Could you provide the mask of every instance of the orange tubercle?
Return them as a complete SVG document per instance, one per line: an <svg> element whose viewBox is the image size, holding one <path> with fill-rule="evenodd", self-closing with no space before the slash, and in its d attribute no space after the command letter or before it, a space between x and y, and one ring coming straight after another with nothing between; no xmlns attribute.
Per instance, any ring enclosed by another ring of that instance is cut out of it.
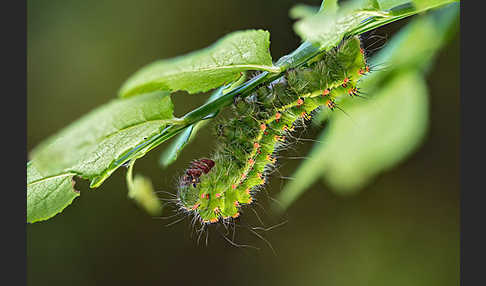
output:
<svg viewBox="0 0 486 286"><path fill-rule="evenodd" d="M347 83L349 82L349 78L347 77L345 78L344 79L342 85L342 87L347 87Z"/></svg>
<svg viewBox="0 0 486 286"><path fill-rule="evenodd" d="M327 100L326 105L329 109L333 110L335 108L335 104L334 101L330 100Z"/></svg>

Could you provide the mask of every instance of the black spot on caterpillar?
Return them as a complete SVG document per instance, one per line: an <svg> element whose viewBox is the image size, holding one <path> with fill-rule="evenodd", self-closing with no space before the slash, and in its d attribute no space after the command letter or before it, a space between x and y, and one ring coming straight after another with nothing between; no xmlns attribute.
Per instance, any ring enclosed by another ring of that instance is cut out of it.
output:
<svg viewBox="0 0 486 286"><path fill-rule="evenodd" d="M233 109L236 116L215 127L220 140L211 159L214 167L203 173L206 169L192 166L179 181L177 201L181 209L197 217L204 224L230 220L239 217L241 207L252 203L254 193L264 186L268 174L276 165L276 152L285 147L291 131L303 121L310 119L313 111L321 107L332 111L337 108L336 99L343 96L358 96L359 92L356 86L359 78L369 71L359 38L353 37L344 40L338 47L320 55L310 65L289 70L280 78L269 85L259 87L250 96L235 102Z"/></svg>

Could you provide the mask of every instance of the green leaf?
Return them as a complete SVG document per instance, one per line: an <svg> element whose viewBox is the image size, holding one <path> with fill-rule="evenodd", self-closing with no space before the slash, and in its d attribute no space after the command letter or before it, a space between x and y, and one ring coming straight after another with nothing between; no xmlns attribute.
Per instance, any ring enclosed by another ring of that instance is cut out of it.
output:
<svg viewBox="0 0 486 286"><path fill-rule="evenodd" d="M324 154L321 155L321 173L335 190L342 192L352 192L367 184L376 174L386 170L399 162L414 150L424 137L428 122L428 95L425 81L420 73L411 72L398 75L367 104L355 105L346 110L352 116L352 120L342 115L336 117L330 124L325 142Z"/></svg>
<svg viewBox="0 0 486 286"><path fill-rule="evenodd" d="M290 9L289 13L289 17L292 19L299 19L307 17L314 15L319 11L319 7L313 6L308 5L299 3L300 4L295 5Z"/></svg>
<svg viewBox="0 0 486 286"><path fill-rule="evenodd" d="M41 144L31 152L31 157L41 171L54 175L67 171L78 174L84 178L94 178L105 172L108 167L127 150L141 143L158 132L170 123L173 118L173 106L168 93L157 92L149 94L145 94L137 98L115 100L92 111Z"/></svg>
<svg viewBox="0 0 486 286"><path fill-rule="evenodd" d="M376 0L377 8L381 10L387 10L397 6L404 5L411 2L410 0Z"/></svg>
<svg viewBox="0 0 486 286"><path fill-rule="evenodd" d="M330 122L326 131L318 140L324 143L315 145L304 164L302 164L294 175L294 179L286 186L280 195L279 200L284 206L288 206L308 187L322 175L335 191L343 193L355 191L364 185L377 174L396 164L413 151L424 137L427 125L428 106L426 85L421 75L414 72L407 72L398 76L368 102L357 105L343 107L352 119L343 114L336 114Z"/></svg>
<svg viewBox="0 0 486 286"><path fill-rule="evenodd" d="M32 223L48 219L60 212L74 200L80 194L73 188L74 182L73 178L75 174L69 173L65 173L54 176L47 177L40 173L32 162L27 163L27 222Z"/></svg>
<svg viewBox="0 0 486 286"><path fill-rule="evenodd" d="M443 0L413 0L414 3L417 8L418 9L420 10L425 9L429 7L436 7L442 5L443 5L444 2L461 2L458 0L445 1Z"/></svg>
<svg viewBox="0 0 486 286"><path fill-rule="evenodd" d="M322 13L334 13L338 10L339 6L337 2L339 1L335 0L323 0L320 7L319 12Z"/></svg>
<svg viewBox="0 0 486 286"><path fill-rule="evenodd" d="M273 66L269 48L269 32L261 30L248 30L230 33L209 47L185 55L170 59L160 60L148 65L137 72L124 83L120 90L119 95L125 97L156 90L174 91L183 90L191 93L204 92L235 80L240 76L240 72L247 70L263 70L273 72L281 71Z"/></svg>
<svg viewBox="0 0 486 286"><path fill-rule="evenodd" d="M132 175L135 159L130 162L129 168L126 175L127 185L129 190L128 195L129 198L135 201L137 205L144 209L147 213L153 216L160 215L162 211L162 206L161 202L155 193L152 184L151 180L143 176L138 174L133 179Z"/></svg>
<svg viewBox="0 0 486 286"><path fill-rule="evenodd" d="M398 70L412 68L425 71L435 57L437 52L444 44L450 31L454 29L459 10L459 6L454 4L436 11L428 17L420 17L405 27L390 41L386 44L386 48L378 52L370 61L371 65L385 65L387 73L372 73L371 76L383 78L386 74ZM420 42L420 45L415 44Z"/></svg>
<svg viewBox="0 0 486 286"><path fill-rule="evenodd" d="M372 96L381 94L384 98L386 90L390 91L389 100L395 100L399 103L400 97L405 98L404 94L399 95L397 100L393 98L393 93L413 91L413 97L420 104L420 86L424 85L423 80L418 80L420 73L426 72L426 67L432 64L436 54L455 30L459 12L459 5L453 4L426 16L417 18L404 28L387 43L386 47L371 59L372 63L386 64L386 70L372 73L363 78L359 86ZM363 140L356 138L352 134L346 139L346 134L353 131L355 126L348 128L333 122L333 118L340 113L333 113L334 116L329 119L333 130L326 129L324 133L319 140L323 144L315 144L307 159L301 165L293 176L294 180L289 183L280 194L280 200L285 208L296 200L300 194L321 177L325 177L332 185L341 190L356 190L358 183L362 186L375 175L388 166L392 165L411 152L408 148L413 147L413 141L402 149L398 150L396 154L384 159L382 158L386 153L379 154L376 158L382 161L375 161L367 173L345 175L346 165L332 175L332 169L329 174L325 173L329 167L323 167L325 160L334 161L338 159L347 160L340 163L350 165L355 161L341 157L346 155L355 156L363 164L364 158L359 158L361 154L356 154L354 147L349 147L346 142L339 146L335 145L338 139L346 140ZM353 110L352 105L355 101L347 101L342 108L347 111L356 123L362 121ZM410 139L415 134L415 140L419 140L418 128L425 128L410 114L410 119L418 125L417 129L408 126ZM386 142L387 130L381 130L382 134L378 134L368 142L372 143L375 141ZM418 110L411 110L411 106L403 105L404 110L399 110L399 114L407 110L411 113L423 110L423 105L414 106ZM370 113L380 112L385 113L382 109L370 107ZM399 128L405 128L397 126L390 126L392 134ZM334 154L327 148L328 144L334 144ZM321 120L327 119L328 112L323 114ZM365 125L359 132L367 130ZM349 121L349 118L344 117L340 119ZM411 74L407 71L413 71L417 74ZM376 131L370 130L370 136ZM326 159L322 156L335 157ZM403 142L399 142L396 146L400 146ZM348 154L340 154L344 152L351 152ZM392 120L393 116L385 119ZM418 41L422 45L415 45ZM396 87L389 87L393 83ZM400 87L406 91L399 91ZM362 105L368 104L366 100ZM392 146L387 148L399 148ZM358 149L367 145L357 147ZM349 171L354 167L350 166ZM406 134L402 134L405 139ZM406 84L407 79L410 83Z"/></svg>
<svg viewBox="0 0 486 286"><path fill-rule="evenodd" d="M27 207L34 210L34 204L38 205L42 203L49 209L49 213L57 213L73 200L72 189L66 187L67 178L71 179L74 174L86 179L91 179L91 187L97 187L125 161L118 161L125 153L137 146L149 140L168 125L176 121L173 117L173 105L167 92L155 92L136 97L125 99L117 99L94 110L73 123L42 143L31 152L31 161L28 165L27 180L32 183L37 182L28 191ZM38 198L46 198L46 192L55 193L64 193L64 196L58 195L59 199L55 204L40 202ZM42 212L39 216L36 212L32 217L45 217ZM30 166L36 166L29 171Z"/></svg>
<svg viewBox="0 0 486 286"><path fill-rule="evenodd" d="M425 72L434 61L437 51L445 44L457 27L459 11L459 4L452 4L443 8L436 10L425 17L418 17L403 28L391 40L387 42L385 47L376 53L368 62L372 66L376 66L380 69L385 70L369 73L360 83L360 87L371 95L377 89L383 86L383 82L388 80L393 74L402 70L410 69ZM325 112L321 112L312 118L315 125L319 125L328 119L329 113ZM421 43L419 46L415 43Z"/></svg>
<svg viewBox="0 0 486 286"><path fill-rule="evenodd" d="M337 13L332 14L326 13L319 13L314 16L308 17L297 22L294 26L295 31L303 39L320 47L320 50L327 50L335 46L347 35L357 35L376 28L383 25L436 7L454 2L454 0L446 0L426 1L416 7L413 2L402 0L374 0L372 1L351 1L340 7Z"/></svg>
<svg viewBox="0 0 486 286"><path fill-rule="evenodd" d="M339 7L338 6L337 0L325 0L321 3L320 7L307 5L300 3L295 5L290 9L289 13L289 17L293 19L299 19L308 17L314 15L318 13L335 13Z"/></svg>
<svg viewBox="0 0 486 286"><path fill-rule="evenodd" d="M382 18L389 16L388 13L376 10L363 10L351 9L350 5L347 5L343 11L343 7L336 14L323 13L319 13L314 16L309 17L297 22L294 26L295 31L303 39L321 47L322 50L326 50L337 45L343 38L343 37L354 29L358 28L366 19L375 17Z"/></svg>
<svg viewBox="0 0 486 286"><path fill-rule="evenodd" d="M199 123L194 124L188 127L183 131L179 135L176 139L161 155L159 159L159 163L162 167L166 168L171 164L176 161L180 153L190 141L193 137L191 136L195 128Z"/></svg>

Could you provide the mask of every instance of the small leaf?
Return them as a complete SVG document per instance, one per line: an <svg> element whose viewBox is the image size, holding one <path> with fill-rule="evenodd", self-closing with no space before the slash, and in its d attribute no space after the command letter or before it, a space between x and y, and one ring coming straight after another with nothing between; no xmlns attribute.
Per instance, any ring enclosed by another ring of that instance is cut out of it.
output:
<svg viewBox="0 0 486 286"><path fill-rule="evenodd" d="M433 59L437 51L443 44L444 40L444 36L449 29L444 29L444 27L450 27L454 18L448 19L451 21L437 23L433 17L420 17L402 29L402 31L390 41L386 44L387 48L382 50L376 54L370 62L372 66L377 65L386 66L387 72L391 72L395 70L411 68L424 70ZM386 73L380 73L378 72L370 75L383 77ZM453 8L451 12L455 12ZM422 44L417 45L418 42Z"/></svg>
<svg viewBox="0 0 486 286"><path fill-rule="evenodd" d="M399 162L414 150L424 137L428 123L428 95L425 81L419 73L410 72L398 75L368 103L352 106L346 110L353 117L353 121L341 114L331 121L325 141L325 152L320 156L322 166L318 169L326 179L338 192L353 192L365 185L377 174L391 167Z"/></svg>
<svg viewBox="0 0 486 286"><path fill-rule="evenodd" d="M247 70L264 70L272 72L279 72L280 70L273 66L271 56L269 52L269 32L261 30L249 30L230 33L209 47L179 57L157 61L143 68L137 72L124 83L120 90L119 95L125 97L156 90L174 91L183 90L191 93L204 92L235 80L240 76L240 72Z"/></svg>
<svg viewBox="0 0 486 286"><path fill-rule="evenodd" d="M299 168L293 176L294 180L289 182L279 196L279 201L285 206L289 205L308 187L322 175L335 191L342 193L353 192L367 184L367 182L379 173L391 167L404 158L414 150L425 135L427 124L428 105L426 84L420 74L410 72L399 75L368 102L357 105L343 107L352 119L342 114L337 114L333 117L323 135L319 138L320 144L316 143L305 162Z"/></svg>
<svg viewBox="0 0 486 286"><path fill-rule="evenodd" d="M60 212L74 200L80 194L73 187L74 183L73 178L75 174L69 173L65 173L55 176L47 177L42 175L31 162L27 164L27 222L32 223L48 219Z"/></svg>
<svg viewBox="0 0 486 286"><path fill-rule="evenodd" d="M162 211L162 206L161 202L155 193L152 184L151 180L143 176L138 174L132 179L132 173L133 167L135 160L131 160L127 174L127 185L129 190L128 197L132 199L149 214L153 216L160 215Z"/></svg>
<svg viewBox="0 0 486 286"><path fill-rule="evenodd" d="M414 4L416 5L417 9L423 9L425 8L438 6L442 5L445 1L443 0L413 0ZM451 1L446 1L449 2L461 2L458 0L449 0Z"/></svg>
<svg viewBox="0 0 486 286"><path fill-rule="evenodd" d="M322 50L326 50L337 45L343 38L343 37L354 29L358 28L362 23L374 17L379 18L384 18L390 16L387 12L375 10L362 10L355 7L357 5L346 5L344 10L342 7L336 14L324 13L319 13L314 16L307 17L302 20L297 22L294 26L295 31L303 39L312 43L320 46Z"/></svg>
<svg viewBox="0 0 486 286"><path fill-rule="evenodd" d="M380 52L371 59L371 63L386 64L386 70L372 73L363 78L359 86L372 95L384 93L383 88L387 89L390 93L397 92L414 93L411 99L416 98L416 104L420 104L420 98L416 91L420 92L423 80L418 80L418 75L407 75L407 71L412 70L417 73L422 73L426 71L424 67L431 65L436 54L445 43L453 30L458 18L459 10L459 5L452 5L423 17L416 18L396 35L391 40ZM327 177L334 175L322 173L330 167L323 166L330 161L340 159L344 160L342 153L350 152L349 156L361 156L354 151L354 147L348 147L346 142L336 150L336 157L327 148L329 142L345 134L335 135L331 132L340 133L352 132L353 126L349 130L332 123L334 117L330 117L330 123L334 127L333 131L326 129L319 139L322 144L315 144L307 159L300 165L293 178L280 194L279 199L285 208L293 202L312 184L321 177L325 177L337 188L352 190L360 182L364 184L374 176L373 172L377 173L381 170L399 161L399 156L406 156L407 151L413 144L399 150L396 158L390 157L388 162L384 160L370 169L368 174L358 174L356 178L353 174L346 173L341 170L330 179ZM355 101L348 101L343 107L352 117L355 122L360 121L352 109L348 110ZM418 125L416 129L408 127L409 136L416 135L415 140L419 140L418 129L426 127ZM411 106L403 105L404 111L409 110L410 113L423 110L423 105L414 106L418 110L410 110ZM383 135L379 134L375 136L374 141L385 141L387 131L382 131ZM390 89L391 82L398 87L402 86L403 91ZM399 83L408 79L412 83L408 86ZM416 119L410 115L409 119L405 118L406 123L411 120L417 124ZM353 137L352 133L346 140L362 140ZM354 158L340 164L353 164ZM375 107L371 112L385 112ZM324 113L320 120L327 119L328 113ZM398 125L392 128L392 134L396 128L403 128ZM384 120L392 120L394 115L390 116ZM365 131L375 126L364 127ZM357 147L359 151L367 145ZM389 100L395 100L392 94ZM401 94L402 101L406 96ZM350 120L348 117L340 120ZM418 41L422 45L415 45ZM402 142L399 142L397 146L401 146ZM345 182L348 178L351 182ZM369 130L370 134L375 131ZM385 154L386 149L380 156ZM403 123L393 120L399 124ZM327 156L331 159L323 158Z"/></svg>
<svg viewBox="0 0 486 286"><path fill-rule="evenodd" d="M383 10L387 10L397 6L404 5L411 2L410 0L376 0L376 4L378 9Z"/></svg>
<svg viewBox="0 0 486 286"><path fill-rule="evenodd" d="M340 7L337 13L319 13L314 16L307 17L297 22L294 26L295 31L303 39L319 46L321 50L327 50L335 46L347 35L357 35L373 29L385 24L443 5L456 1L454 0L444 0L426 1L421 5L417 6L410 0L363 0L361 1L351 1ZM419 2L419 0L415 0L415 4Z"/></svg>
<svg viewBox="0 0 486 286"><path fill-rule="evenodd" d="M437 10L425 17L418 17L401 29L399 33L386 43L385 47L377 52L368 62L373 67L377 67L378 71L368 74L360 83L360 87L368 93L373 94L374 90L383 85L383 81L387 81L394 73L401 70L410 69L426 72L429 67L433 63L438 51L450 37L457 27L459 11L459 4L452 4ZM328 117L329 113L325 112L319 112L313 118L313 122L316 126L322 124ZM421 45L415 45L418 41Z"/></svg>
<svg viewBox="0 0 486 286"><path fill-rule="evenodd" d="M32 183L28 188L28 196L27 201L28 209L38 209L37 205L42 205L46 207L49 214L54 214L59 212L74 199L72 188L67 188L67 182L75 175L91 180L91 187L97 187L113 172L122 164L119 160L126 152L147 141L153 136L158 134L163 128L174 121L173 114L173 105L167 92L156 92L127 99L117 99L94 110L73 123L42 143L31 152L31 161L27 166L27 181ZM44 195L46 191L57 194L58 199L55 204L42 201L51 198ZM33 219L40 216L32 215Z"/></svg>
<svg viewBox="0 0 486 286"><path fill-rule="evenodd" d="M293 19L299 19L308 17L314 15L319 11L319 7L313 6L308 5L299 3L291 8L289 12L289 17Z"/></svg>
<svg viewBox="0 0 486 286"><path fill-rule="evenodd" d="M339 6L337 2L339 1L335 0L323 0L320 7L319 12L322 13L334 13L338 10Z"/></svg>
<svg viewBox="0 0 486 286"><path fill-rule="evenodd" d="M193 137L191 136L196 126L205 122L206 121L202 121L188 127L182 132L178 136L174 142L162 153L159 159L159 164L165 168L177 160L179 154L185 147Z"/></svg>

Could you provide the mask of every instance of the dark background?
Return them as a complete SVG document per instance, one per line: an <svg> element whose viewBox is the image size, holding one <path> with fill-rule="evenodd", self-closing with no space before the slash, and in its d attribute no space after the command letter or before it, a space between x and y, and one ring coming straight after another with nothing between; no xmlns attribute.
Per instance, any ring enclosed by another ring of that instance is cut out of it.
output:
<svg viewBox="0 0 486 286"><path fill-rule="evenodd" d="M258 195L263 207L255 208L266 226L286 221L285 225L261 234L274 246L276 257L265 242L244 228L237 229L236 241L257 247L261 250L233 247L218 234L225 229L210 230L209 245L197 244L187 221L165 228L171 220L152 219L128 200L123 168L119 170L98 189L90 190L86 181L78 180L77 187L82 195L60 214L49 220L27 226L27 279L29 285L160 285L169 282L192 285L459 285L459 34L453 41L443 49L428 79L430 94L430 129L424 144L409 158L392 170L381 175L370 185L353 197L340 197L322 183L315 184L280 218L267 207L269 198L278 193L285 181L274 177L266 192ZM119 87L137 69L157 59L172 57L208 46L226 33L241 29L260 28L271 31L271 54L275 60L296 48L300 40L293 32L288 10L296 3L319 5L321 1L89 1L27 1L27 145L29 151L41 141L94 108L114 98ZM173 166L164 171L158 167L158 156L165 144L138 161L134 171L150 177L158 191L174 192L176 178L192 159L207 155L212 148L213 135L205 128ZM173 96L178 116L202 103L206 96L178 93ZM377 34L390 36L410 20L406 19L377 30ZM280 170L282 176L290 176L301 161L288 159ZM260 224L253 212L247 210L241 223L256 226ZM291 154L304 157L310 147L310 143L300 145ZM320 131L317 127L305 131L306 138L315 138Z"/></svg>

